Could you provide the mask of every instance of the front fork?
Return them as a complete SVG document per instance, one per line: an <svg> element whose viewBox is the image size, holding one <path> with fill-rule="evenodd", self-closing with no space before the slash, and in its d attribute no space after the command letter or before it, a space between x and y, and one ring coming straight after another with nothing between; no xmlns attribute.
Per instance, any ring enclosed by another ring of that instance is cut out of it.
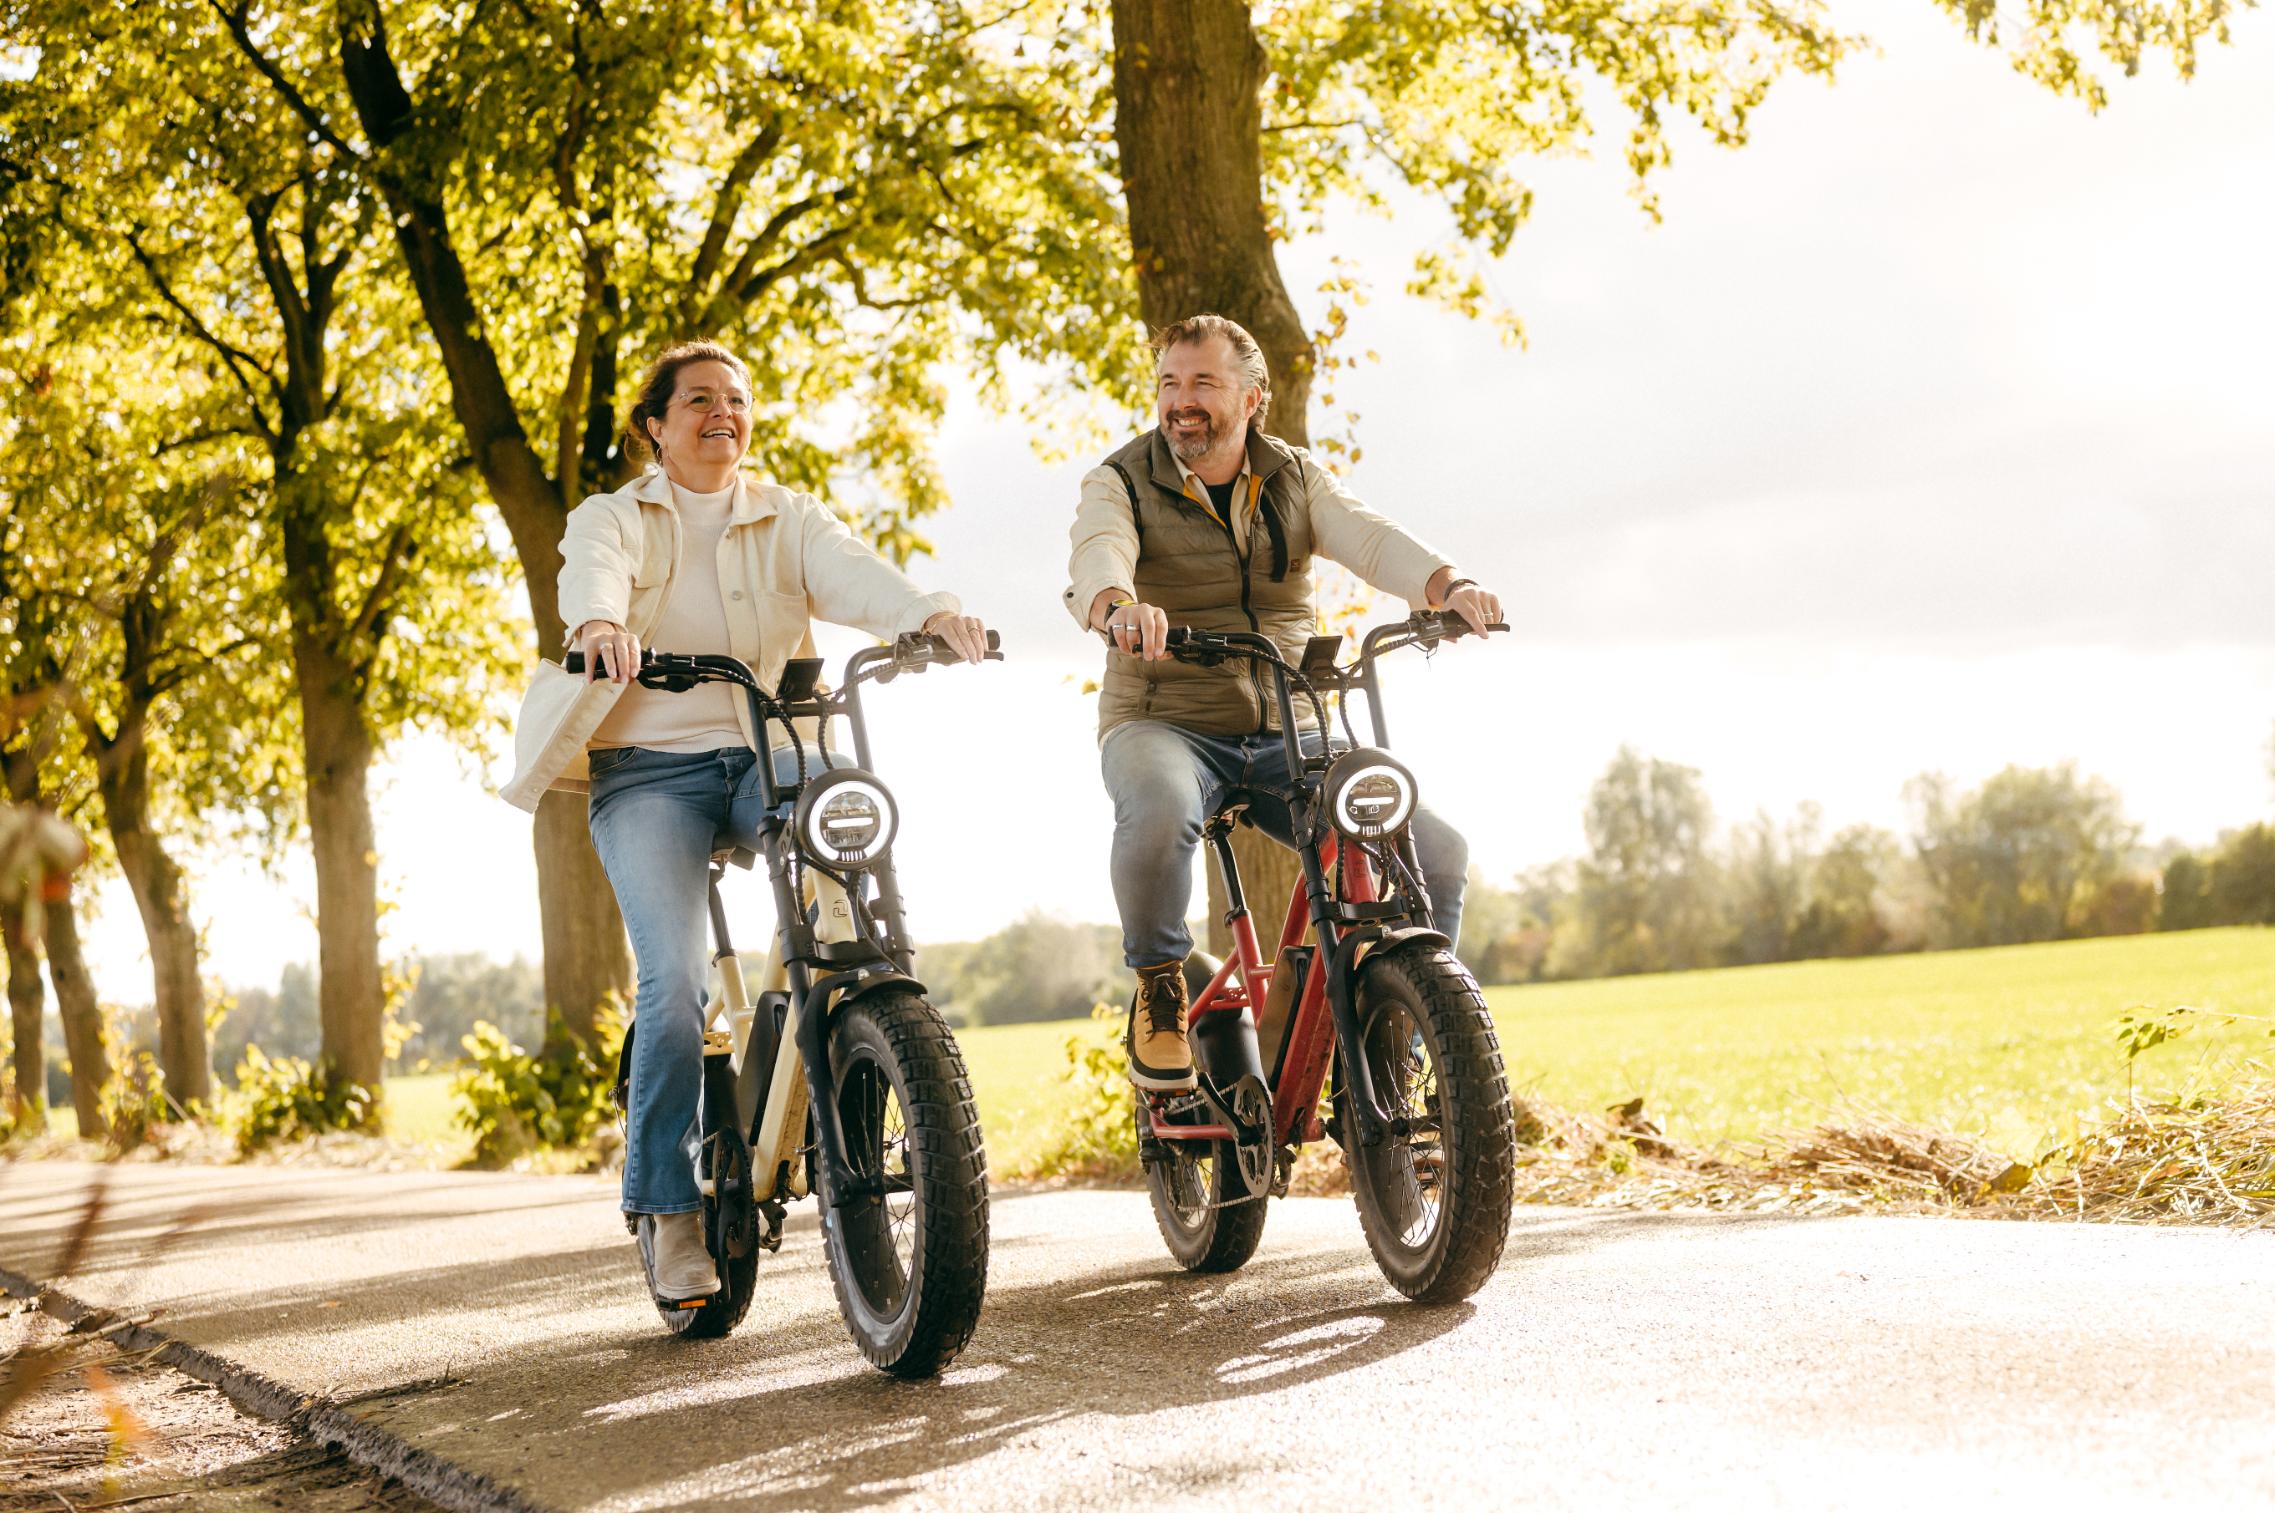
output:
<svg viewBox="0 0 2275 1513"><path fill-rule="evenodd" d="M1324 988L1340 1051L1338 1080L1348 1099L1353 1136L1361 1147L1379 1146L1391 1131L1392 1121L1383 1108L1372 1080L1356 998L1358 954L1387 933L1378 925L1344 926L1331 915L1338 896L1326 878L1326 865L1335 860L1339 837L1330 839L1301 853L1315 937L1332 946L1319 963L1325 970ZM1248 913L1231 849L1228 825L1217 825L1208 831L1227 888L1228 922ZM1342 859L1343 902L1368 905L1376 901L1373 873L1362 852ZM1299 835L1304 832L1306 817L1299 810L1294 816Z"/></svg>

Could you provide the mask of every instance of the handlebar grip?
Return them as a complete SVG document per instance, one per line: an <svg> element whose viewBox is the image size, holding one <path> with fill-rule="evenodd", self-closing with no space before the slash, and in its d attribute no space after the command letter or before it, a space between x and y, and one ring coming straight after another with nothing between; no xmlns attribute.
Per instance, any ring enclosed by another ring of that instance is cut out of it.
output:
<svg viewBox="0 0 2275 1513"><path fill-rule="evenodd" d="M564 654L562 664L565 671L573 675L581 675L587 672L586 657L582 651L570 651ZM642 648L639 659L641 670L647 668L657 655L652 649ZM600 670L597 666L594 670L594 681L598 679Z"/></svg>
<svg viewBox="0 0 2275 1513"><path fill-rule="evenodd" d="M946 638L914 631L903 645L913 642L912 649L923 653L922 662L928 664L937 659L953 657L957 655L953 646ZM982 660L1004 660L1000 650L1001 638L997 631L990 629L985 632L985 652Z"/></svg>

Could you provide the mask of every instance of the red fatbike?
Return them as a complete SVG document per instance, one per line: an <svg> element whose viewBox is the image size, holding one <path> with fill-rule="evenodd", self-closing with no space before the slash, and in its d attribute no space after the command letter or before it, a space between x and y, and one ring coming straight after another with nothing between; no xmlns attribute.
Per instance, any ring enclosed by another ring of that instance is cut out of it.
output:
<svg viewBox="0 0 2275 1513"><path fill-rule="evenodd" d="M1325 1137L1342 1148L1367 1243L1387 1280L1409 1299L1437 1303L1468 1297L1492 1275L1505 1244L1513 1200L1514 1118L1499 1046L1478 984L1435 928L1409 831L1418 793L1413 775L1390 754L1375 663L1382 654L1406 646L1433 647L1467 630L1457 615L1426 611L1368 632L1351 664L1337 666L1338 638L1315 637L1295 667L1262 635L1171 630L1171 655L1207 665L1238 657L1272 681L1291 780L1268 795L1287 806L1303 865L1269 962L1263 959L1229 840L1254 794L1236 793L1203 827L1225 887L1232 958L1219 966L1195 957L1189 1023L1198 1083L1191 1092L1139 1094L1136 1113L1141 1157L1159 1229L1173 1256L1189 1270L1223 1273L1242 1266L1259 1246L1269 1198L1286 1194L1297 1151ZM1350 705L1364 695L1375 740L1362 745L1351 728ZM1320 735L1318 752L1304 753L1297 699ZM1338 701L1346 740L1336 741L1326 709L1329 695Z"/></svg>

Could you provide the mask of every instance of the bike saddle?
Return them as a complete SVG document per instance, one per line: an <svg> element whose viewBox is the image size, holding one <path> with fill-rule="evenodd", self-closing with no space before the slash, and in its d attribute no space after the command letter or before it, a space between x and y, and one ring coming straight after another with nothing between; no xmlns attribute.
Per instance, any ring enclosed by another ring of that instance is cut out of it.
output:
<svg viewBox="0 0 2275 1513"><path fill-rule="evenodd" d="M747 870L752 868L756 859L756 854L753 850L743 847L728 846L719 848L712 853L711 861L714 866L722 866L728 864Z"/></svg>
<svg viewBox="0 0 2275 1513"><path fill-rule="evenodd" d="M1236 823L1253 825L1247 814L1252 798L1244 792L1236 792L1214 811L1205 823L1204 829L1215 829L1228 828Z"/></svg>

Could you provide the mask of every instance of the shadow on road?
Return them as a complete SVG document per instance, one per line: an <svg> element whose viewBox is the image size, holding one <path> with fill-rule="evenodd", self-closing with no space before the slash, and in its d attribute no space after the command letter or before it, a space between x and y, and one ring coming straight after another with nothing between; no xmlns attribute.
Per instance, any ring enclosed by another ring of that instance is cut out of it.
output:
<svg viewBox="0 0 2275 1513"><path fill-rule="evenodd" d="M340 1363L329 1380L396 1383L357 1395L356 1411L419 1446L527 1489L544 1503L601 1507L858 1507L912 1494L959 1502L979 1494L958 1472L1020 1436L1073 1417L1097 1421L1078 1455L1084 1480L1124 1496L1194 1489L1278 1447L1193 1440L1186 1464L1160 1464L1158 1425L1139 1450L1117 1454L1118 1421L1296 1389L1348 1390L1336 1378L1438 1341L1475 1316L1471 1305L1425 1309L1395 1298L1376 1272L1353 1215L1346 1243L1275 1251L1270 1228L1261 1255L1232 1277L1194 1277L1135 1240L1151 1226L1072 1236L1017 1218L1046 1194L998 1194L994 1281L978 1336L957 1366L936 1383L899 1383L865 1366L838 1320L810 1211L762 1269L760 1295L743 1327L727 1340L700 1344L663 1336L648 1305L630 1245L593 1226L591 1242L490 1259L453 1255L452 1236L594 1198L528 1183L498 1192L499 1206L469 1214L461 1179L401 1182L382 1205L331 1207L284 1224L252 1178L199 1196L203 1219L171 1253L213 1286L170 1290L161 1325L236 1359L308 1358ZM1520 1212L1506 1265L1607 1242L1658 1217ZM366 1273L297 1282L259 1274L261 1239L326 1240L373 1260ZM69 1212L62 1202L11 1213L10 1263L21 1266ZM167 1223L166 1205L148 1196L113 1210L113 1239L122 1242ZM990 1503L1016 1500L1016 1489L992 1484L1012 1458L988 1468ZM1127 1201L1142 1216L1142 1195L1080 1195L1083 1203Z"/></svg>

